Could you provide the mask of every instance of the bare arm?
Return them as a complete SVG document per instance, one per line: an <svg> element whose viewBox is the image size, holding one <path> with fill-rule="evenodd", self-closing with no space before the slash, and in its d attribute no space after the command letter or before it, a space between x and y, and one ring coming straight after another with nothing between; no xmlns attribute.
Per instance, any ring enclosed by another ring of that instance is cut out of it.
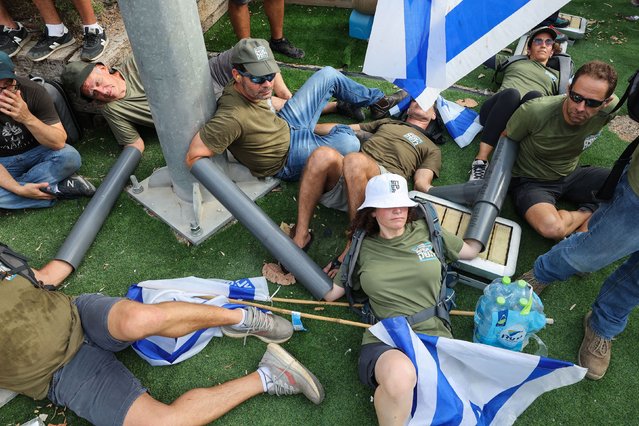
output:
<svg viewBox="0 0 639 426"><path fill-rule="evenodd" d="M191 168L195 162L201 158L207 157L211 158L214 154L204 143L201 139L198 132L192 140L187 153L185 161L186 161L187 167Z"/></svg>
<svg viewBox="0 0 639 426"><path fill-rule="evenodd" d="M291 99L292 94L286 85L281 75L281 73L277 73L273 82L273 90L276 96L285 100Z"/></svg>
<svg viewBox="0 0 639 426"><path fill-rule="evenodd" d="M344 288L341 287L335 284L333 284L333 286L331 290L323 296L323 299L327 301L334 301L344 296L345 292Z"/></svg>
<svg viewBox="0 0 639 426"><path fill-rule="evenodd" d="M0 112L10 117L17 122L23 124L40 144L54 150L58 150L64 147L67 136L65 130L60 122L50 125L46 124L32 114L27 105L24 101L19 90L14 93L4 89L0 95Z"/></svg>
<svg viewBox="0 0 639 426"><path fill-rule="evenodd" d="M22 185L14 179L8 171L0 164L0 187L15 194L26 198L37 199L54 199L54 196L43 192L39 189L46 188L49 184L48 182L30 183L26 183Z"/></svg>
<svg viewBox="0 0 639 426"><path fill-rule="evenodd" d="M36 279L47 285L59 286L73 271L73 267L69 264L60 260L52 260L40 269L33 269Z"/></svg>
<svg viewBox="0 0 639 426"><path fill-rule="evenodd" d="M434 172L429 169L418 169L414 175L414 188L419 191L424 192L428 192L432 187L432 182L434 178Z"/></svg>
<svg viewBox="0 0 639 426"><path fill-rule="evenodd" d="M460 259L465 260L469 260L474 259L478 255L481 250L481 243L478 241L470 239L465 239L461 250L459 254Z"/></svg>

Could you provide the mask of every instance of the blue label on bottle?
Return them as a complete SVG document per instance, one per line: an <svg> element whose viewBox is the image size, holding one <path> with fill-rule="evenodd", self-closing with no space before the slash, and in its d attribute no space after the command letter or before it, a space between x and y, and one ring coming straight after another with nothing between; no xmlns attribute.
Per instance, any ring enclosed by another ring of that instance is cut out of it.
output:
<svg viewBox="0 0 639 426"><path fill-rule="evenodd" d="M508 309L504 309L506 310L498 311L497 314L497 321L495 325L499 327L501 327L505 326L508 320Z"/></svg>

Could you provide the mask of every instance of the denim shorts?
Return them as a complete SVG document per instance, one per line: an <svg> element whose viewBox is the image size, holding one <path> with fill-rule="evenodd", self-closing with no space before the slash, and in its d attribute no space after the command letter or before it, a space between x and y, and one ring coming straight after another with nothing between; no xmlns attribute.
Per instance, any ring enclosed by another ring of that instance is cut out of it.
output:
<svg viewBox="0 0 639 426"><path fill-rule="evenodd" d="M54 373L50 387L48 397L54 404L67 407L79 416L84 418L96 425L121 425L134 401L147 391L135 376L115 357L114 353L128 347L130 343L116 340L108 333L107 320L109 311L114 304L122 299L95 294L81 295L74 300L79 312L85 337L84 342L73 358L65 365Z"/></svg>
<svg viewBox="0 0 639 426"><path fill-rule="evenodd" d="M381 342L366 344L361 347L358 363L358 374L360 382L368 386L373 389L377 388L378 384L375 378L375 366L380 356L387 351L396 349L386 344Z"/></svg>

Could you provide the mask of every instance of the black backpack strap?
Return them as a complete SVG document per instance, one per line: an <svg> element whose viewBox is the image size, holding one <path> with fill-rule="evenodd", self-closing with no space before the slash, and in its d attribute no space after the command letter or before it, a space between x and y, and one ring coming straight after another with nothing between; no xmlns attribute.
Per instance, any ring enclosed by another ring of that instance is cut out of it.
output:
<svg viewBox="0 0 639 426"><path fill-rule="evenodd" d="M37 280L33 271L29 265L26 257L14 251L6 245L0 242L0 281L8 277L15 275L19 275L25 278L35 286L35 287L47 290L55 290L56 286L43 285L43 283Z"/></svg>
<svg viewBox="0 0 639 426"><path fill-rule="evenodd" d="M493 83L502 83L498 80L508 66L509 66L514 62L529 58L525 55L512 55L505 61L495 66L495 71L493 75Z"/></svg>
<svg viewBox="0 0 639 426"><path fill-rule="evenodd" d="M351 240L351 245L343 263L343 272L341 278L345 293L350 309L361 317L364 322L371 324L377 323L377 319L371 308L367 298L362 298L362 300L357 300L353 290L352 278L357 262L362 243L367 233L362 228L355 231ZM358 308L353 305L362 302L365 306L362 308Z"/></svg>

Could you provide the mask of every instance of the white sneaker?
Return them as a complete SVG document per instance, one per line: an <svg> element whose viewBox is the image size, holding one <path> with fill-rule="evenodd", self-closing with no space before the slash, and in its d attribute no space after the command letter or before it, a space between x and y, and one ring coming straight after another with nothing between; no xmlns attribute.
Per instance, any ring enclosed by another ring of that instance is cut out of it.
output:
<svg viewBox="0 0 639 426"><path fill-rule="evenodd" d="M481 180L484 179L489 162L487 161L475 159L471 165L470 176L469 181Z"/></svg>

